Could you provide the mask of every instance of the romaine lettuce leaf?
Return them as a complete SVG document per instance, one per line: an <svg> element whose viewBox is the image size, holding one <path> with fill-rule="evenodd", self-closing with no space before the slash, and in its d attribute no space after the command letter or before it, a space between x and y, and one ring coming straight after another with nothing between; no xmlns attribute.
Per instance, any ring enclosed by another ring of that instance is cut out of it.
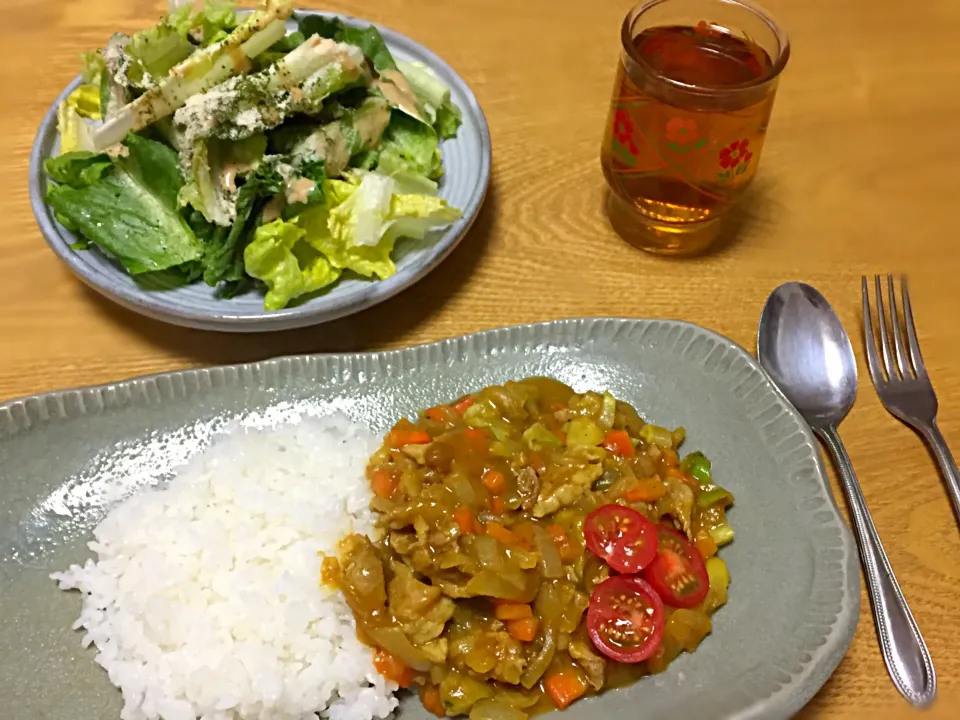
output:
<svg viewBox="0 0 960 720"><path fill-rule="evenodd" d="M235 3L230 0L208 0L203 9L192 18L191 23L194 27L199 26L200 44L205 47L224 39L238 26L235 11Z"/></svg>
<svg viewBox="0 0 960 720"><path fill-rule="evenodd" d="M434 126L441 139L453 139L457 134L459 129L462 124L462 114L460 110L452 101L449 101L437 109L436 119Z"/></svg>
<svg viewBox="0 0 960 720"><path fill-rule="evenodd" d="M165 16L157 25L134 34L124 51L132 61L126 71L127 78L137 87L144 88L148 87L167 75L170 69L190 56L197 49L186 37L196 22L191 7L186 5Z"/></svg>
<svg viewBox="0 0 960 720"><path fill-rule="evenodd" d="M434 180L443 174L442 158L438 145L438 136L431 126L419 121L404 113L393 113L381 144L377 172L423 188L420 192L435 193L437 186Z"/></svg>
<svg viewBox="0 0 960 720"><path fill-rule="evenodd" d="M104 174L112 168L113 162L108 154L102 153L94 153L86 151L75 151L62 154L45 161L44 168L48 176L58 184L79 188L86 187L99 181Z"/></svg>
<svg viewBox="0 0 960 720"><path fill-rule="evenodd" d="M235 219L229 233L225 237L218 233L215 236L219 242L207 246L203 256L204 270L204 280L208 285L215 286L223 281L236 282L242 280L244 271L243 242L252 232L258 220L259 210L265 202L283 189L283 179L273 166L263 163L249 176L237 194Z"/></svg>
<svg viewBox="0 0 960 720"><path fill-rule="evenodd" d="M66 100L67 105L73 108L83 117L98 120L101 118L100 104L100 89L97 85L89 84L82 84L71 93Z"/></svg>
<svg viewBox="0 0 960 720"><path fill-rule="evenodd" d="M319 290L335 282L341 273L333 268L326 258L304 240L306 232L296 224L278 219L268 224L258 227L253 238L244 251L244 265L247 273L263 281L267 288L263 306L268 310L281 309L296 297Z"/></svg>
<svg viewBox="0 0 960 720"><path fill-rule="evenodd" d="M60 138L60 150L61 154L79 151L92 151L94 147L93 134L92 130L76 110L65 101L57 107L57 127Z"/></svg>
<svg viewBox="0 0 960 720"><path fill-rule="evenodd" d="M442 199L426 195L397 194L398 184L390 178L376 173L353 171L346 181L328 181L323 185L328 204L310 207L295 220L306 232L305 240L328 258L334 268L351 270L365 277L389 278L397 271L390 256L399 237L423 238L429 230L449 224L461 216L460 210L451 207Z"/></svg>
<svg viewBox="0 0 960 720"><path fill-rule="evenodd" d="M84 66L82 72L82 76L85 83L91 84L99 86L102 75L105 69L105 60L103 55L100 51L82 52L81 56Z"/></svg>
<svg viewBox="0 0 960 720"><path fill-rule="evenodd" d="M236 206L238 197L237 180L255 169L264 155L267 143L266 137L262 134L256 134L241 140L233 141L211 138L195 140L189 154L190 177L180 194L181 205L189 205L201 212L208 221L217 225L228 226L233 224L237 215Z"/></svg>
<svg viewBox="0 0 960 720"><path fill-rule="evenodd" d="M201 258L204 248L180 213L177 196L182 184L176 153L165 145L132 134L126 141L127 154L114 160L111 167L105 167L104 155L93 155L60 157L48 162L47 167L52 176L66 181L48 189L48 202L58 217L64 218L72 228L119 260L128 272L134 275L174 267Z"/></svg>
<svg viewBox="0 0 960 720"><path fill-rule="evenodd" d="M397 70L397 64L386 44L376 27L372 26L362 29L349 26L338 18L331 18L320 16L311 15L297 17L301 32L308 37L313 34L359 47L376 71L380 73L386 70Z"/></svg>
<svg viewBox="0 0 960 720"><path fill-rule="evenodd" d="M450 90L427 65L419 62L400 62L399 67L420 102L427 119L442 139L454 138L462 122L461 110L452 102Z"/></svg>

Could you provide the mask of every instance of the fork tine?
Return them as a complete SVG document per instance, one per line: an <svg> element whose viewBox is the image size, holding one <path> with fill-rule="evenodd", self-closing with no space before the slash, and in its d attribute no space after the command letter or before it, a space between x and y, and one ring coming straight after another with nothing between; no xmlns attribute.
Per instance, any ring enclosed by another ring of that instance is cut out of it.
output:
<svg viewBox="0 0 960 720"><path fill-rule="evenodd" d="M878 306L878 325L882 355L887 376L891 382L896 381L898 377L893 358L893 351L888 334L887 325L887 320L883 297L880 275L875 275L875 293Z"/></svg>
<svg viewBox="0 0 960 720"><path fill-rule="evenodd" d="M904 316L909 350L915 372L918 377L922 377L926 376L926 371L920 350L917 338L908 288L907 278L905 275L901 277L901 290Z"/></svg>
<svg viewBox="0 0 960 720"><path fill-rule="evenodd" d="M867 278L862 275L862 298L863 308L862 312L866 351L869 372L875 387L879 388L886 383L880 363L873 328L873 323Z"/></svg>
<svg viewBox="0 0 960 720"><path fill-rule="evenodd" d="M905 350L903 339L903 331L901 324L897 306L896 296L892 274L888 273L887 278L888 293L890 308L891 327L890 331L893 337L897 363L903 379L912 379L912 369Z"/></svg>

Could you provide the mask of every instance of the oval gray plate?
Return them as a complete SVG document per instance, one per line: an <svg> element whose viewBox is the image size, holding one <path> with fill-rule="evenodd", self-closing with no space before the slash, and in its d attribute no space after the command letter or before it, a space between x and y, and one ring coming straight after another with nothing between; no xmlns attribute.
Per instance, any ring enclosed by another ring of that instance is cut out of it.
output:
<svg viewBox="0 0 960 720"><path fill-rule="evenodd" d="M687 448L703 450L712 460L716 478L737 496L731 516L737 539L721 552L733 576L728 603L714 617L714 630L695 653L681 656L665 673L573 705L563 714L571 720L607 717L679 718L788 718L807 702L833 672L851 641L859 613L859 576L855 547L833 501L815 443L804 422L780 396L751 356L728 339L692 325L670 321L590 319L508 328L386 353L291 357L254 364L165 374L100 387L46 394L0 405L0 617L17 619L0 624L0 695L11 718L59 717L68 710L72 720L105 720L118 717L121 699L70 626L79 614L80 596L59 591L47 575L90 556L84 542L112 503L145 485L164 481L174 467L205 446L225 421L238 418L247 424L264 425L337 410L382 432L399 417L490 384L533 375L552 375L581 390L606 388L633 404L652 422L688 428ZM402 705L403 720L430 718L413 698Z"/></svg>
<svg viewBox="0 0 960 720"><path fill-rule="evenodd" d="M69 247L77 238L57 221L44 201L47 183L42 167L43 161L55 153L59 145L56 116L57 107L81 81L79 77L73 80L49 108L41 124L31 151L29 177L31 202L37 222L48 244L79 278L105 296L135 312L178 325L202 329L238 332L258 332L290 329L323 323L357 312L389 299L422 278L441 263L468 231L479 212L490 181L491 151L489 128L475 96L459 75L435 54L414 41L390 29L377 26L396 58L426 63L451 89L453 100L463 112L463 123L456 138L441 143L445 172L440 184L440 196L463 212L462 218L445 230L435 232L428 243L400 242L395 255L397 274L383 281L344 279L326 293L296 306L270 312L263 310L263 293L254 291L232 299L216 298L214 289L202 283L173 288L155 280L149 290L141 286L117 264L95 250L76 252ZM370 23L338 14L346 23L367 27ZM302 9L299 15L331 15Z"/></svg>

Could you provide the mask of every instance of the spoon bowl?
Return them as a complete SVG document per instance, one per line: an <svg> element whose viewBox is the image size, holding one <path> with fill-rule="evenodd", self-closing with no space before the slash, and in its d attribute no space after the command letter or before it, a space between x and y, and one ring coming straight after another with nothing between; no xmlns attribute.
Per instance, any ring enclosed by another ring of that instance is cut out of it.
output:
<svg viewBox="0 0 960 720"><path fill-rule="evenodd" d="M779 286L769 297L762 313L757 342L759 360L774 382L787 398L814 428L839 424L852 407L857 393L857 366L851 342L835 312L820 292L805 283L792 282Z"/></svg>

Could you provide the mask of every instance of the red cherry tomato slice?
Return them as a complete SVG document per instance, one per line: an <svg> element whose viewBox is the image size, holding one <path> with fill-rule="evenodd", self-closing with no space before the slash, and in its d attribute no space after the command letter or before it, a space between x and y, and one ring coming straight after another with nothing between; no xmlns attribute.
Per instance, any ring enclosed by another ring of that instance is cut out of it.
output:
<svg viewBox="0 0 960 720"><path fill-rule="evenodd" d="M636 663L647 659L653 655L661 645L665 621L663 603L652 587L637 576L612 576L595 587L587 612L587 631L595 647L606 656L621 663Z"/></svg>
<svg viewBox="0 0 960 720"><path fill-rule="evenodd" d="M659 595L665 604L679 608L691 608L700 604L706 596L709 588L709 581L704 562L699 552L684 536L675 530L664 525L657 525L658 547L656 556L643 572L643 577Z"/></svg>
<svg viewBox="0 0 960 720"><path fill-rule="evenodd" d="M583 532L586 546L595 554L607 562L610 567L619 572L631 574L638 573L655 558L657 547L657 535L656 526L639 512L630 508L614 504L607 504L593 511L585 519Z"/></svg>

